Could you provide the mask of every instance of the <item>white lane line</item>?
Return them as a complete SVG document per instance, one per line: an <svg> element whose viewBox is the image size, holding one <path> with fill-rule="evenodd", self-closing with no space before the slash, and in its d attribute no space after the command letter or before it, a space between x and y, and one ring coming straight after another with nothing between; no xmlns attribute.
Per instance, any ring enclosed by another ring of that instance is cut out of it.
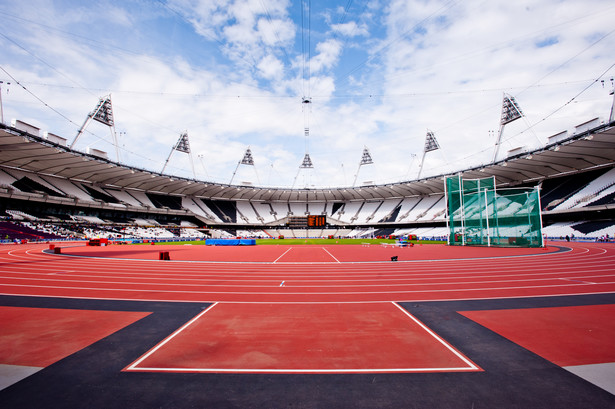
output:
<svg viewBox="0 0 615 409"><path fill-rule="evenodd" d="M157 345L143 356L125 369L128 370L136 370L138 365L167 343L176 336L189 326L195 322L206 313L210 311L210 310L219 303L216 302L204 310L200 313L177 330L167 338Z"/></svg>
<svg viewBox="0 0 615 409"><path fill-rule="evenodd" d="M312 296L325 295L341 295L345 296L349 295L414 294L463 292L508 291L515 290L538 289L559 289L569 287L590 286L590 284L578 283L569 282L571 284L499 287L448 289L435 290L431 289L427 290L401 290L379 291L328 291L308 292L310 291L284 293L287 295L308 295ZM206 290L200 291L194 290L188 291L159 289L127 288L93 287L67 286L51 286L1 283L0 287L33 288L92 291L109 292L107 291L120 292L157 293L163 293L211 295L215 294L232 295L248 295L252 296L263 295L278 295L281 293L276 292L256 291L252 292L248 291L210 291ZM615 281L598 283L594 286L609 286L615 284ZM24 295L22 294L12 294L5 291L0 294L13 295ZM519 295L516 297L525 297L529 295ZM578 294L576 293L569 293L572 295Z"/></svg>
<svg viewBox="0 0 615 409"><path fill-rule="evenodd" d="M326 248L322 247L323 250L327 253L338 263L340 263L340 261L329 252Z"/></svg>
<svg viewBox="0 0 615 409"><path fill-rule="evenodd" d="M286 251L275 260L272 262L275 263L279 260L287 253L293 248L291 247L289 247Z"/></svg>
<svg viewBox="0 0 615 409"><path fill-rule="evenodd" d="M335 374L352 373L410 373L417 372L421 373L434 372L464 372L480 370L468 367L461 367L407 368L390 368L374 369L376 368L362 369L358 368L352 369L275 369L255 368L251 369L233 368L169 368L147 367L138 367L140 368L128 369L132 371L151 372L190 373L249 373L253 374L266 373L291 374L318 374L331 373Z"/></svg>
<svg viewBox="0 0 615 409"><path fill-rule="evenodd" d="M443 339L408 312L398 304L394 302L391 303L395 306L433 337L461 360L468 365L469 369L476 370L480 370L480 368L478 367L454 348Z"/></svg>

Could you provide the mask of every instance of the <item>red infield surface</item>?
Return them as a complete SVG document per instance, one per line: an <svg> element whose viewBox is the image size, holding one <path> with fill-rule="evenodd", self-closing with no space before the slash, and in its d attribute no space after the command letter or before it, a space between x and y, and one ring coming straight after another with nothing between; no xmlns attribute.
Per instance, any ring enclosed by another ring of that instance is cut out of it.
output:
<svg viewBox="0 0 615 409"><path fill-rule="evenodd" d="M615 320L615 305L593 305L585 306L550 308L538 308L484 311L467 311L462 314L488 328L560 366L569 366L595 364L615 362Z"/></svg>
<svg viewBox="0 0 615 409"><path fill-rule="evenodd" d="M0 306L0 364L39 367L45 367L91 344L148 315L149 313L137 312L97 311L12 307Z"/></svg>
<svg viewBox="0 0 615 409"><path fill-rule="evenodd" d="M257 304L246 308L245 304L221 303L213 305L127 368L128 371L181 372L224 372L327 373L426 372L477 371L478 367L404 310L393 303L363 304Z"/></svg>

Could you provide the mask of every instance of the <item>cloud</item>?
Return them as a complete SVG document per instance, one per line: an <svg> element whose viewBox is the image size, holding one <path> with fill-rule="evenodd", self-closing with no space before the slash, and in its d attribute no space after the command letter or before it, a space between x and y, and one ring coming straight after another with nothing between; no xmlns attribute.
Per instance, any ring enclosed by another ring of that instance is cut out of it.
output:
<svg viewBox="0 0 615 409"><path fill-rule="evenodd" d="M267 55L258 63L258 67L263 77L269 80L276 79L282 79L282 76L284 69L283 63L273 55Z"/></svg>
<svg viewBox="0 0 615 409"><path fill-rule="evenodd" d="M352 22L337 24L332 24L331 27L333 31L347 37L363 36L367 36L369 32L367 27L364 23L360 26L354 21L350 21Z"/></svg>
<svg viewBox="0 0 615 409"><path fill-rule="evenodd" d="M316 45L316 50L318 53L311 59L310 64L311 72L315 74L321 71L332 68L338 61L342 50L342 45L340 41L335 39L328 39L328 40L321 42Z"/></svg>
<svg viewBox="0 0 615 409"><path fill-rule="evenodd" d="M267 2L252 0L223 0L209 1L187 0L177 0L169 4L172 9L177 9L184 19L192 24L197 33L206 39L218 43L226 56L235 62L248 67L253 67L265 55L275 49L287 46L294 36L294 24L289 20L286 10L289 1L282 0Z"/></svg>

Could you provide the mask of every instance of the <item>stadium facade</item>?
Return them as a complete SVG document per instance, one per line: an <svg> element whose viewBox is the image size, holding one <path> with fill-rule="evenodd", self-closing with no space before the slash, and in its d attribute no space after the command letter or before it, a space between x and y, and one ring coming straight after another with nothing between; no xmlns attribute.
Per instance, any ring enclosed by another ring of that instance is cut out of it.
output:
<svg viewBox="0 0 615 409"><path fill-rule="evenodd" d="M224 184L174 176L128 166L110 160L103 151L82 152L72 149L65 138L46 132L21 121L15 121L10 125L0 124L0 214L6 218L56 224L87 224L108 226L106 230L118 233L127 226L154 225L181 235L179 228L187 228L208 232L214 230L230 235L261 235L268 238L281 234L299 237L318 237L332 235L352 236L414 233L425 237L446 236L446 202L444 180L453 174L444 174L394 183L354 187L316 188L278 188ZM513 150L491 164L468 168L455 174L464 179L494 178L497 188L540 187L545 234L549 236L602 237L615 234L615 122L595 118L571 129L551 136L545 146L534 150Z"/></svg>

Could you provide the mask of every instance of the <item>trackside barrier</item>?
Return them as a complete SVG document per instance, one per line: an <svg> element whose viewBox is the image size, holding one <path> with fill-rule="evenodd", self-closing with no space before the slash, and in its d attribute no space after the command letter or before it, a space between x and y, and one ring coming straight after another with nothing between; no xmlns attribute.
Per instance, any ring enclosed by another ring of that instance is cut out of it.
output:
<svg viewBox="0 0 615 409"><path fill-rule="evenodd" d="M206 239L205 243L206 245L223 246L228 246L249 245L256 245L255 239Z"/></svg>
<svg viewBox="0 0 615 409"><path fill-rule="evenodd" d="M87 242L87 246L106 246L110 243L109 242L107 238L94 238L96 239L91 239Z"/></svg>

